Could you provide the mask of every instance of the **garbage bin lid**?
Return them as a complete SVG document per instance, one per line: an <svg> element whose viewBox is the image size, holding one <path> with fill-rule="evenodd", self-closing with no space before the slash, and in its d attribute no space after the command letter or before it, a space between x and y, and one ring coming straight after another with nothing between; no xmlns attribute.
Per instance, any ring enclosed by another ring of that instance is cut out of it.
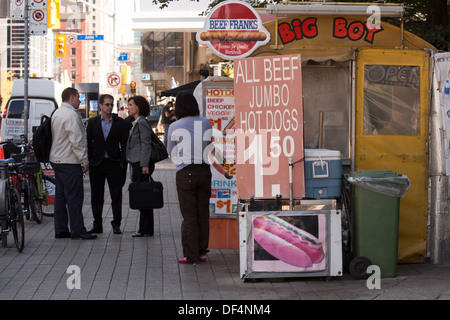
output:
<svg viewBox="0 0 450 320"><path fill-rule="evenodd" d="M389 170L358 170L360 171L353 172L348 174L349 177L353 177L357 178L359 177L378 178L400 177L403 175Z"/></svg>
<svg viewBox="0 0 450 320"><path fill-rule="evenodd" d="M408 177L404 175L394 172L387 170L361 170L356 172L350 173L344 175L345 179L351 183L352 185L367 189L376 192L390 196L401 197L407 192L410 186L410 182Z"/></svg>

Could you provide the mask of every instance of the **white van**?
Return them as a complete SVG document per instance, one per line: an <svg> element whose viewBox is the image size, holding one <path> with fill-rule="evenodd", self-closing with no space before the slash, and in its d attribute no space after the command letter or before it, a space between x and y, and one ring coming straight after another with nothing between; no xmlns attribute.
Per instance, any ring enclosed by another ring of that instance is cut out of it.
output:
<svg viewBox="0 0 450 320"><path fill-rule="evenodd" d="M61 104L61 94L63 89L62 84L49 79L31 78L28 81L29 118L28 127L28 141L30 141L35 130L40 124L41 116L46 115L50 116L55 109ZM20 136L24 134L24 79L18 79L13 82L11 96L4 109L2 114L1 129L1 141L5 141L9 139L16 141L21 141Z"/></svg>

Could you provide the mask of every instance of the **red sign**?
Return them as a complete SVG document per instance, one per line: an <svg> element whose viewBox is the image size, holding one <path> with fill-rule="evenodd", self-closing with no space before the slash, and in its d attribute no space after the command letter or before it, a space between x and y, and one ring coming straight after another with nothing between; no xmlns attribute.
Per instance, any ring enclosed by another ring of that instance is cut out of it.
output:
<svg viewBox="0 0 450 320"><path fill-rule="evenodd" d="M197 32L196 38L199 43L207 45L214 53L224 59L231 60L248 56L260 46L268 43L270 39L270 33L265 29L259 16L255 10L245 2L235 1L226 1L215 6L208 16L205 23L204 29Z"/></svg>
<svg viewBox="0 0 450 320"><path fill-rule="evenodd" d="M42 22L45 17L45 15L43 11L41 10L35 10L32 14L32 19L37 22Z"/></svg>
<svg viewBox="0 0 450 320"><path fill-rule="evenodd" d="M236 59L234 63L236 138L236 153L237 159L236 174L238 197L242 199L249 199L253 197L257 199L270 199L280 195L285 199L289 198L289 158L293 163L298 162L293 169L293 198L303 198L305 193L304 176L304 163L300 160L304 158L301 60L300 55L284 55L282 56L271 56L241 59Z"/></svg>
<svg viewBox="0 0 450 320"><path fill-rule="evenodd" d="M119 87L121 84L121 79L120 75L119 75L115 73L112 73L108 75L108 77L107 81L109 86L115 88L115 87Z"/></svg>

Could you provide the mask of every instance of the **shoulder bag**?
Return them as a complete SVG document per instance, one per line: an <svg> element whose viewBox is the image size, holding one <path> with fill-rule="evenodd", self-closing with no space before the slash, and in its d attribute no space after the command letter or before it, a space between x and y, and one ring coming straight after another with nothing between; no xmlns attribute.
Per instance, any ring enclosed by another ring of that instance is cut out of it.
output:
<svg viewBox="0 0 450 320"><path fill-rule="evenodd" d="M164 144L153 131L152 128L151 130L151 144L152 148L150 158L150 162L156 163L166 159L169 157L166 146ZM137 123L138 127L139 134L140 136L140 129L139 125ZM151 124L150 127L151 128Z"/></svg>
<svg viewBox="0 0 450 320"><path fill-rule="evenodd" d="M150 159L153 163L155 163L159 162L168 158L168 154L166 146L164 144L152 130L151 136L152 138L151 145L152 143L152 150L151 154Z"/></svg>

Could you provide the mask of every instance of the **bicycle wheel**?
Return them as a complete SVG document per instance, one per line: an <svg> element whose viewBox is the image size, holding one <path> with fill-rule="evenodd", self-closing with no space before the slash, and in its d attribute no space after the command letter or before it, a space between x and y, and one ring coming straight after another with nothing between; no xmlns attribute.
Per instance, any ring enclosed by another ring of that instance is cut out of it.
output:
<svg viewBox="0 0 450 320"><path fill-rule="evenodd" d="M9 191L9 205L10 203L9 211L9 215L11 227L16 248L17 248L18 252L22 252L24 247L25 237L25 227L20 195L16 188L11 188Z"/></svg>
<svg viewBox="0 0 450 320"><path fill-rule="evenodd" d="M7 193L7 180L3 179L1 180L0 181L0 226L1 228L0 233L1 247L6 248L7 246L7 238L9 230L8 220L8 216Z"/></svg>
<svg viewBox="0 0 450 320"><path fill-rule="evenodd" d="M45 196L42 199L41 206L43 215L49 217L53 217L54 215L54 197L56 189L56 180L51 176L47 175L43 175L43 177L42 182Z"/></svg>
<svg viewBox="0 0 450 320"><path fill-rule="evenodd" d="M39 225L42 221L42 210L41 201L37 185L36 179L34 176L30 175L28 178L29 185L28 186L28 203L30 210L32 219L33 218Z"/></svg>

